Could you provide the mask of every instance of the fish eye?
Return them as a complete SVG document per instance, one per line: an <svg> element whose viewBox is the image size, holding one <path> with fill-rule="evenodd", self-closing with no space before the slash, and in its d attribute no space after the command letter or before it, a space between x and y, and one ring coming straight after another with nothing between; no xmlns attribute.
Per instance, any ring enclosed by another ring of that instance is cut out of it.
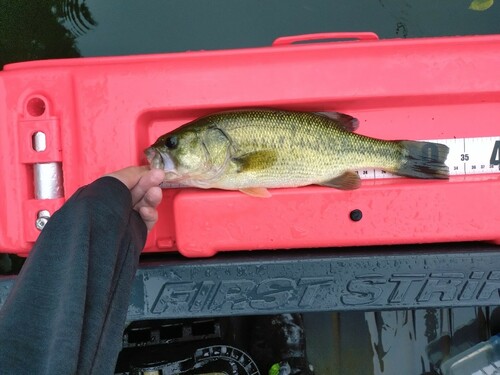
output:
<svg viewBox="0 0 500 375"><path fill-rule="evenodd" d="M177 136L170 136L166 138L165 142L165 146L169 149L173 149L177 148L178 144L178 140Z"/></svg>

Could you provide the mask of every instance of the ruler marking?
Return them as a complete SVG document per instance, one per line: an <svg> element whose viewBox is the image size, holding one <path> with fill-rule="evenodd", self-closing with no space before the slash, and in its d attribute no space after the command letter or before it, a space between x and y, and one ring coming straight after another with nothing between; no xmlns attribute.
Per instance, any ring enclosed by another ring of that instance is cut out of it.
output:
<svg viewBox="0 0 500 375"><path fill-rule="evenodd" d="M463 166L463 174L466 175L467 175L467 165L465 161L466 159L466 141L464 137L462 144L463 142L463 152L460 159L464 161Z"/></svg>
<svg viewBox="0 0 500 375"><path fill-rule="evenodd" d="M441 143L447 145L450 149L446 164L449 167L450 175L467 175L497 173L500 171L500 136L492 136L488 137L462 138L423 140L428 142ZM398 177L388 172L384 173L380 170L375 169L374 179L394 177ZM368 179L372 177L367 176L366 170L362 170L365 172L359 176L363 179ZM491 164L491 160L495 160L495 165Z"/></svg>

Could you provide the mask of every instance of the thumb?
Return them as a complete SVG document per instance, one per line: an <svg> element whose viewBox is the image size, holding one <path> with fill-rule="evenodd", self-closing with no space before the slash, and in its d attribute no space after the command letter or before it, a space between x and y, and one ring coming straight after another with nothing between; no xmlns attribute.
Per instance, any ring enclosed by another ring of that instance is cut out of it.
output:
<svg viewBox="0 0 500 375"><path fill-rule="evenodd" d="M148 166L131 166L114 172L107 175L108 176L116 178L120 181L130 190L137 185L142 176L150 170Z"/></svg>

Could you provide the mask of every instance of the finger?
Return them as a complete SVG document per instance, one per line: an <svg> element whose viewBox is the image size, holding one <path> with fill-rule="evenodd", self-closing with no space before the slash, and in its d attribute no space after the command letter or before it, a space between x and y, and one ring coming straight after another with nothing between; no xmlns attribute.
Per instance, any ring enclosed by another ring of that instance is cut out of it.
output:
<svg viewBox="0 0 500 375"><path fill-rule="evenodd" d="M132 166L114 172L107 175L108 176L116 178L119 180L130 190L137 184L143 175L149 171L149 166Z"/></svg>
<svg viewBox="0 0 500 375"><path fill-rule="evenodd" d="M158 219L158 214L157 210L151 207L147 206L144 206L139 209L139 213L142 219L146 225L148 232L153 228Z"/></svg>
<svg viewBox="0 0 500 375"><path fill-rule="evenodd" d="M163 196L161 188L157 186L153 186L155 187L152 187L146 192L141 200L135 204L134 209L138 210L142 207L151 207L155 208L161 203L162 197Z"/></svg>
<svg viewBox="0 0 500 375"><path fill-rule="evenodd" d="M153 169L142 175L140 179L135 186L131 189L132 201L134 206L141 201L149 189L153 187L157 187L163 181L165 174L164 170Z"/></svg>

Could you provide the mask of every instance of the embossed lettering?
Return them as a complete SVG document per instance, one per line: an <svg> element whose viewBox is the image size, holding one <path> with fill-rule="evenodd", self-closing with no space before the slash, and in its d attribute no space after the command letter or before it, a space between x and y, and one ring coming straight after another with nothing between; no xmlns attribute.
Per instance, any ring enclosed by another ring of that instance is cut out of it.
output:
<svg viewBox="0 0 500 375"><path fill-rule="evenodd" d="M463 274L449 274L450 277L445 277L449 275L443 274L439 274L439 278L431 278L427 280L419 294L416 299L419 302L427 302L433 297L431 296L436 296L441 301L451 301L456 298L458 291L458 286L463 283Z"/></svg>
<svg viewBox="0 0 500 375"><path fill-rule="evenodd" d="M496 302L500 301L500 271L493 271L488 274L479 270L470 272L436 272L431 274L419 273L397 273L389 277L379 274L370 274L360 275L349 281L342 289L344 293L338 294L334 287L336 279L331 277L316 277L297 279L285 277L272 278L256 281L249 279L226 280L220 281L205 280L201 282L175 282L162 284L149 310L153 314L170 313L179 314L183 312L196 314L219 311L271 311L287 308L311 309L317 307L333 307L342 304L346 306L387 306L410 305L416 303L426 304L438 302L461 301Z"/></svg>
<svg viewBox="0 0 500 375"><path fill-rule="evenodd" d="M257 287L256 292L258 298L250 302L251 307L258 309L270 309L285 306L289 299L295 295L296 287L295 281L291 279L281 278L277 278L275 279L270 279L262 281L260 285Z"/></svg>
<svg viewBox="0 0 500 375"><path fill-rule="evenodd" d="M189 303L197 289L195 287L195 283L165 283L161 289L156 299L151 308L151 313L161 313L165 311L169 308L174 308L178 310L183 310L187 311L189 307Z"/></svg>
<svg viewBox="0 0 500 375"><path fill-rule="evenodd" d="M498 299L500 295L500 270L491 272L483 286L479 292L477 298L479 300L488 300L492 298L496 291L496 298Z"/></svg>
<svg viewBox="0 0 500 375"><path fill-rule="evenodd" d="M382 276L378 275L371 276L370 274L365 276L359 276L355 279L350 281L347 285L347 290L351 294L344 294L341 298L342 303L346 305L363 305L373 303L382 295L383 288L376 285L381 285L386 284L386 280Z"/></svg>
<svg viewBox="0 0 500 375"><path fill-rule="evenodd" d="M309 307L313 307L321 291L322 287L330 287L334 280L327 278L302 278L299 283L300 286L305 286L305 288L299 303L298 306L304 308ZM337 305L336 304L331 305Z"/></svg>
<svg viewBox="0 0 500 375"><path fill-rule="evenodd" d="M468 280L465 284L461 292L458 297L459 300L469 300L473 298L474 296L475 291L476 291L479 284L479 281L473 280Z"/></svg>
<svg viewBox="0 0 500 375"><path fill-rule="evenodd" d="M206 303L215 284L213 281L203 281L198 289L198 291L191 304L190 305L190 311L197 312L201 311Z"/></svg>
<svg viewBox="0 0 500 375"><path fill-rule="evenodd" d="M214 310L226 309L231 310L239 310L248 307L251 290L256 287L256 283L251 280L241 279L239 280L226 280L222 281L211 303L210 308Z"/></svg>
<svg viewBox="0 0 500 375"><path fill-rule="evenodd" d="M389 281L397 284L388 299L388 303L399 303L403 302L409 291L412 283L417 282L422 282L426 275L424 274L411 274L407 275L394 275Z"/></svg>

